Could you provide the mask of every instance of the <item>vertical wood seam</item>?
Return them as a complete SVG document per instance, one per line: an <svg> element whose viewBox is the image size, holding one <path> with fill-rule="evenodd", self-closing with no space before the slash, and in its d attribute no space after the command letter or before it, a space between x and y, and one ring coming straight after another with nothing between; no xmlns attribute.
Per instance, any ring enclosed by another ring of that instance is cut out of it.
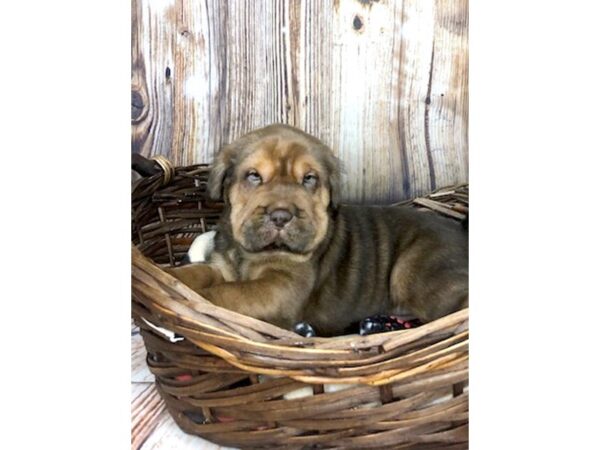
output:
<svg viewBox="0 0 600 450"><path fill-rule="evenodd" d="M398 124L401 162L402 182L402 193L405 198L410 198L411 194L410 183L410 175L408 165L407 145L405 129L405 115L403 110L401 101L398 101ZM399 60L399 68L402 68L402 64L405 51L405 43L403 39L400 39ZM406 0L402 0L400 27L400 34L404 28L405 8L405 4ZM397 77L400 79L403 77L400 69ZM399 89L401 89L401 84L398 82ZM403 92L399 92L400 97L402 96Z"/></svg>
<svg viewBox="0 0 600 450"><path fill-rule="evenodd" d="M432 78L435 49L435 39L432 40L431 60L429 68L429 75L425 109L424 118L424 128L426 152L429 167L430 185L430 190L434 191L436 187L434 164L431 150L429 114L432 100L431 98L432 86Z"/></svg>

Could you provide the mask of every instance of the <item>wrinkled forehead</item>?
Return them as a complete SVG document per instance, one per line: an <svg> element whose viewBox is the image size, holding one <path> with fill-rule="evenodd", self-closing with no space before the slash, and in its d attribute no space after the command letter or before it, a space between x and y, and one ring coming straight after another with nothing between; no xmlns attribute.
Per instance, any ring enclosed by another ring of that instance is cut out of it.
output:
<svg viewBox="0 0 600 450"><path fill-rule="evenodd" d="M247 149L245 157L238 163L238 170L240 173L252 169L257 170L263 177L282 176L292 176L298 178L302 178L308 171L314 171L320 174L324 172L325 168L316 154L311 148L310 144L299 140L292 140L275 137L268 137L255 142Z"/></svg>

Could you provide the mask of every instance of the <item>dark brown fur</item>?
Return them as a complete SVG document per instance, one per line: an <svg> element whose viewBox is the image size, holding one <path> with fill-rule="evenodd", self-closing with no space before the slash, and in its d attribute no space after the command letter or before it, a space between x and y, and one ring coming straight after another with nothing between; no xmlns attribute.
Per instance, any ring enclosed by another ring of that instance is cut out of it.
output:
<svg viewBox="0 0 600 450"><path fill-rule="evenodd" d="M224 148L218 155L209 180L209 189L214 198L223 196L226 206L215 242L215 249L208 264L196 264L168 270L174 275L217 305L288 328L300 321L309 322L322 336L339 334L351 323L377 313L413 314L426 322L468 306L468 240L466 231L456 222L408 207L362 206L336 205L339 194L339 166L331 150L315 138L289 126L273 125L250 133ZM275 227L268 216L276 209L285 209L293 213L293 218L282 230ZM260 174L261 184L253 184L250 172ZM316 183L304 182L306 174L315 174Z"/></svg>

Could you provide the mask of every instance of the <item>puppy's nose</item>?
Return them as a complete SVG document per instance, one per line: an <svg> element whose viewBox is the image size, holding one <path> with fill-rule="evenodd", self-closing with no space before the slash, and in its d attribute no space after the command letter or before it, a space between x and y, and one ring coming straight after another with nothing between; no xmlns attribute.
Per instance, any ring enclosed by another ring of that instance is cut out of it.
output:
<svg viewBox="0 0 600 450"><path fill-rule="evenodd" d="M291 220L293 216L291 212L286 209L276 209L270 213L270 219L277 227L281 228Z"/></svg>

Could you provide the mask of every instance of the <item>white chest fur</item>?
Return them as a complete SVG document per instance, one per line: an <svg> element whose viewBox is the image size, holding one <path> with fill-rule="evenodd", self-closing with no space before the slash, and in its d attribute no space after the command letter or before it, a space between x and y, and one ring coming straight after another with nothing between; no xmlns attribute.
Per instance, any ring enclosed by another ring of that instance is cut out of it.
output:
<svg viewBox="0 0 600 450"><path fill-rule="evenodd" d="M207 261L209 256L212 252L214 248L214 239L217 231L208 231L196 237L190 247L187 254L190 262L192 263L205 262Z"/></svg>

